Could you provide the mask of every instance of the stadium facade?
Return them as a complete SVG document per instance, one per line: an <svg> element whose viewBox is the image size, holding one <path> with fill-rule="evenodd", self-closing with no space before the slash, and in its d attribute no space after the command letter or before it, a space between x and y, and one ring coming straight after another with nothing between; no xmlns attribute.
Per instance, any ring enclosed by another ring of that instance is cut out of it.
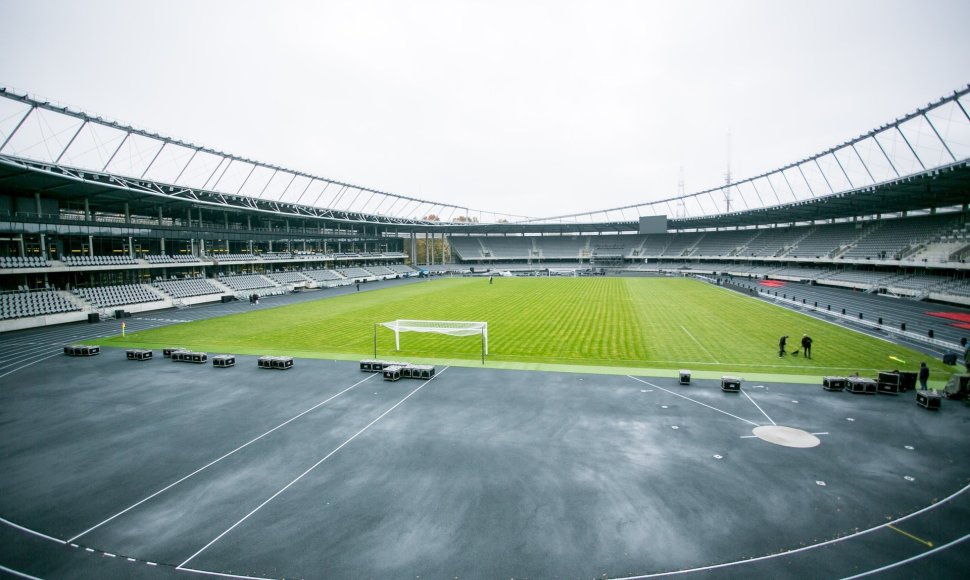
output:
<svg viewBox="0 0 970 580"><path fill-rule="evenodd" d="M718 273L802 281L970 305L970 223L970 86L840 145L771 172L708 190L640 204L541 219L497 213L388 193L252 160L142 130L5 89L0 90L0 331L46 325L265 294L446 271L641 275L645 273Z"/></svg>

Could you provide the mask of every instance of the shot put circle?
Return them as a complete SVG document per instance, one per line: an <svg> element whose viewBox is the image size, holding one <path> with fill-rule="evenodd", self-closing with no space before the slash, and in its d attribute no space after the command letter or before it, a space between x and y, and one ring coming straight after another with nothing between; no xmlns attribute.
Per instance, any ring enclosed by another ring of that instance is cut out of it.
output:
<svg viewBox="0 0 970 580"><path fill-rule="evenodd" d="M753 429L752 432L757 438L770 443L787 447L798 448L809 448L817 446L820 444L819 438L803 430L782 426L771 425L769 426L760 426Z"/></svg>

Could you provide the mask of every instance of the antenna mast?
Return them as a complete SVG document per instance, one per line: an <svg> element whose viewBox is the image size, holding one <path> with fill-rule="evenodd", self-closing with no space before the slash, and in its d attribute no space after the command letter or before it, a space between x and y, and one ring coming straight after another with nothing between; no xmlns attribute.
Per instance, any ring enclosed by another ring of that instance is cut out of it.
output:
<svg viewBox="0 0 970 580"><path fill-rule="evenodd" d="M724 195L726 210L725 208L726 213L730 213L732 200L731 195L731 189L730 187L732 183L731 166L731 132L729 128L727 136L727 168L725 178L726 186L724 190Z"/></svg>
<svg viewBox="0 0 970 580"><path fill-rule="evenodd" d="M684 173L684 168L682 165L679 170L678 185L678 218L686 218L685 184Z"/></svg>

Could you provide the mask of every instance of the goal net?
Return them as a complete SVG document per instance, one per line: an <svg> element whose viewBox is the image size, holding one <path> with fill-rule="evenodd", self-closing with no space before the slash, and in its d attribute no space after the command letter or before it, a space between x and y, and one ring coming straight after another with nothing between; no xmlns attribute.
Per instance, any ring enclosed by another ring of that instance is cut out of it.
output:
<svg viewBox="0 0 970 580"><path fill-rule="evenodd" d="M483 353L488 355L488 322L460 321L412 320L399 320L379 323L380 325L394 331L396 350L400 350L400 332L436 333L459 337L481 335L483 343Z"/></svg>

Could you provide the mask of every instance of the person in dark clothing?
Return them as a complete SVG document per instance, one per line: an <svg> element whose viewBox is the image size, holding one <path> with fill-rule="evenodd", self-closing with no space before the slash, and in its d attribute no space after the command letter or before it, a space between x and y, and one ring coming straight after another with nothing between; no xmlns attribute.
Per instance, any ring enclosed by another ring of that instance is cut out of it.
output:
<svg viewBox="0 0 970 580"><path fill-rule="evenodd" d="M811 358L812 339L806 334L804 334L801 340L801 345L804 352L804 356L807 358Z"/></svg>
<svg viewBox="0 0 970 580"><path fill-rule="evenodd" d="M929 376L929 368L927 367L925 362L921 362L921 365L918 374L918 379L922 390L927 390L927 383Z"/></svg>
<svg viewBox="0 0 970 580"><path fill-rule="evenodd" d="M779 338L779 357L784 357L786 353L786 342L788 337L789 336L785 335Z"/></svg>

